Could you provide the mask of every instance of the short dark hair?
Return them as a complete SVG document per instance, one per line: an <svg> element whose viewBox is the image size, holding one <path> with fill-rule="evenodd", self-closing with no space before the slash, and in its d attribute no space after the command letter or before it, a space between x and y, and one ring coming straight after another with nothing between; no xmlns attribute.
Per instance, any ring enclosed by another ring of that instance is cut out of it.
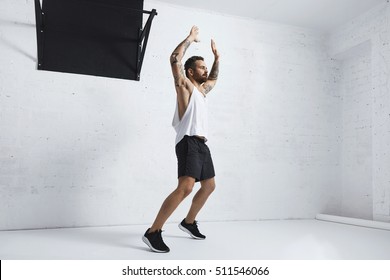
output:
<svg viewBox="0 0 390 280"><path fill-rule="evenodd" d="M197 60L201 60L204 61L204 58L200 56L193 56L186 60L184 67L185 69L185 73L188 79L188 77L187 70L189 69L193 69L194 71L195 67L195 63Z"/></svg>

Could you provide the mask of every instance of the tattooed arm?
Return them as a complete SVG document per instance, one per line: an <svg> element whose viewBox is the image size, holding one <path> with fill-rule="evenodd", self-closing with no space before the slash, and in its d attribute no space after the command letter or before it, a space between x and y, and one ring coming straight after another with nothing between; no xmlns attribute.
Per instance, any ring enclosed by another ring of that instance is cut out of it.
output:
<svg viewBox="0 0 390 280"><path fill-rule="evenodd" d="M214 40L211 40L211 45L212 51L214 55L214 62L211 70L208 77L207 81L204 83L202 85L205 94L209 93L211 90L215 85L217 81L219 72L219 57L220 59L219 53L216 47Z"/></svg>
<svg viewBox="0 0 390 280"><path fill-rule="evenodd" d="M193 26L189 34L186 39L177 46L171 55L170 60L172 72L174 79L175 87L177 95L177 99L179 110L179 114L180 120L185 112L188 106L191 94L193 90L194 86L186 76L184 72L184 67L182 64L182 59L186 51L192 42L199 42L198 34L199 30L197 26Z"/></svg>
<svg viewBox="0 0 390 280"><path fill-rule="evenodd" d="M197 42L199 41L198 37L198 33L199 33L198 27L194 26L193 26L189 34L186 39L177 46L171 55L170 59L171 67L174 79L176 89L178 90L178 87L187 87L188 85L188 80L185 75L184 70L184 68L182 64L182 58L183 58L186 51L192 42Z"/></svg>

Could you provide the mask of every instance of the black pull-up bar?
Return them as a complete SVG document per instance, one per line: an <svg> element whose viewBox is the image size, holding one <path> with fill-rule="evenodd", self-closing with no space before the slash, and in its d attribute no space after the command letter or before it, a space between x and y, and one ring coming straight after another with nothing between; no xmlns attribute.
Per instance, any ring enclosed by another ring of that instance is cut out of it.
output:
<svg viewBox="0 0 390 280"><path fill-rule="evenodd" d="M35 0L36 27L37 41L38 70L44 70L109 77L134 80L140 80L140 75L152 22L157 13L155 9L146 12L143 8L143 0L43 0L41 5L40 0ZM150 14L144 27L142 26L143 14Z"/></svg>

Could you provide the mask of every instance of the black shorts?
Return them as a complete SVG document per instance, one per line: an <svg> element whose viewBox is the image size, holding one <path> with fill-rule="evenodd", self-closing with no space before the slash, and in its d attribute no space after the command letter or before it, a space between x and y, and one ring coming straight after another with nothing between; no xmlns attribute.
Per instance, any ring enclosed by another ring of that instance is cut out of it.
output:
<svg viewBox="0 0 390 280"><path fill-rule="evenodd" d="M208 147L203 139L193 136L188 136L186 135L175 147L178 164L178 178L185 176L189 176L196 179L194 180L197 182L215 177L215 173L210 151Z"/></svg>

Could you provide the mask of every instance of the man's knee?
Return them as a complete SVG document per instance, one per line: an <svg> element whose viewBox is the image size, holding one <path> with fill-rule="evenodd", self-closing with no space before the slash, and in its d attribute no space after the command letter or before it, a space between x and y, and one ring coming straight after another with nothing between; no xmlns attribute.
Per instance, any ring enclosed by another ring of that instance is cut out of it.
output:
<svg viewBox="0 0 390 280"><path fill-rule="evenodd" d="M215 183L213 184L212 184L208 186L208 190L210 193L214 192L214 191L216 187Z"/></svg>
<svg viewBox="0 0 390 280"><path fill-rule="evenodd" d="M215 192L214 191L216 187L215 181L214 179L210 179L208 180L207 180L203 182L202 183L202 188L208 192L209 193Z"/></svg>
<svg viewBox="0 0 390 280"><path fill-rule="evenodd" d="M192 191L195 183L195 179L194 179L190 177L185 177L187 178L180 178L179 180L179 184L178 189L182 192L184 197L188 196Z"/></svg>
<svg viewBox="0 0 390 280"><path fill-rule="evenodd" d="M187 184L186 185L182 185L180 188L182 192L184 197L186 197L191 193L193 189L193 185Z"/></svg>

